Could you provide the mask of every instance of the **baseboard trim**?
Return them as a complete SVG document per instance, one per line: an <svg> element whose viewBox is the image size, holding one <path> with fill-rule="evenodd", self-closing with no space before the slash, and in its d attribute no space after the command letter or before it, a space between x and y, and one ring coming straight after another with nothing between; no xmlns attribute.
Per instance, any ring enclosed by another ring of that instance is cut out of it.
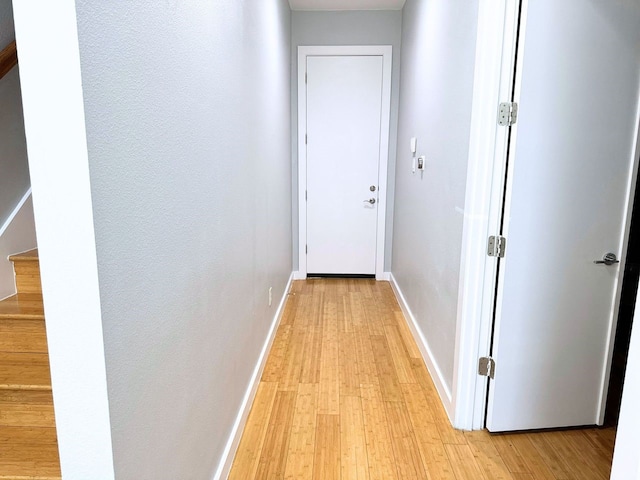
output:
<svg viewBox="0 0 640 480"><path fill-rule="evenodd" d="M434 357L426 339L423 334L393 274L391 272L389 281L413 336L420 351L430 374L433 380L437 391L444 406L450 421L453 424L454 413L455 409L452 394L449 388L447 387L440 369Z"/></svg>
<svg viewBox="0 0 640 480"><path fill-rule="evenodd" d="M295 276L295 271L290 276L282 298L279 304L266 339L243 400L222 457L220 464L213 478L215 480L223 480L227 478L230 472L236 452L240 442L244 428L246 424L250 410L256 395L260 379L264 370L268 354L275 338L275 335L283 314L285 304Z"/></svg>

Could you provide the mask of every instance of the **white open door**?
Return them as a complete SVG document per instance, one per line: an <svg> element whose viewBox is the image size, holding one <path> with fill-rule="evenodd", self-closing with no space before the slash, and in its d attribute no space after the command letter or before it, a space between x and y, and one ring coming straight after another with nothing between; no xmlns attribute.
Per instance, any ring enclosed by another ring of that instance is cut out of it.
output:
<svg viewBox="0 0 640 480"><path fill-rule="evenodd" d="M598 424L602 422L618 284L620 264L596 264L607 252L622 257L631 182L636 149L640 60L640 3L605 0L535 0L528 2L523 20L527 32L519 63L518 119L510 156L503 230L506 241L506 256L500 262L492 355L495 362L495 378L490 381L486 426L491 432Z"/></svg>

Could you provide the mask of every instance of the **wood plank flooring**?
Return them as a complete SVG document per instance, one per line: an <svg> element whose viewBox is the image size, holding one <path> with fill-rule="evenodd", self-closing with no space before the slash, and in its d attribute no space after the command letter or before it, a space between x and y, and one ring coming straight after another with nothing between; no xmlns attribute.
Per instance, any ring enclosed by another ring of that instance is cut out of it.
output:
<svg viewBox="0 0 640 480"><path fill-rule="evenodd" d="M447 480L516 480L525 479L578 480L605 479L609 478L615 433L614 428L492 435L487 432L461 432L452 428L388 282L354 279L314 279L294 283L249 416L229 477L233 480L264 479L306 479L319 480L342 479L397 480L412 479Z"/></svg>
<svg viewBox="0 0 640 480"><path fill-rule="evenodd" d="M61 476L56 433L42 293L39 281L39 265L37 250L9 257L14 263L19 293L0 302L0 480L60 480Z"/></svg>

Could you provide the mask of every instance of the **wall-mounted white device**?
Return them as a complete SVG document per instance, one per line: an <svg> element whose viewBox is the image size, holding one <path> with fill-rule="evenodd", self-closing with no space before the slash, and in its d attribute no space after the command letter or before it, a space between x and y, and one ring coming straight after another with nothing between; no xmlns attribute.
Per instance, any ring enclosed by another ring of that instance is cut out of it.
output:
<svg viewBox="0 0 640 480"><path fill-rule="evenodd" d="M423 171L425 168L426 159L425 156L421 156L417 158L417 169Z"/></svg>
<svg viewBox="0 0 640 480"><path fill-rule="evenodd" d="M412 156L412 173L416 173L416 157L417 145L417 141L416 137L411 137L410 141L410 145Z"/></svg>

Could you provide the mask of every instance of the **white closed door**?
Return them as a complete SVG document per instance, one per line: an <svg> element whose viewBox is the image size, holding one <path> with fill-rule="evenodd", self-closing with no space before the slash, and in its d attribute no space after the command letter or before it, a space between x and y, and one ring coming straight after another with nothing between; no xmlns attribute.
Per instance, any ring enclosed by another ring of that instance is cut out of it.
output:
<svg viewBox="0 0 640 480"><path fill-rule="evenodd" d="M623 253L626 217L637 135L638 91L640 80L640 3L605 0L529 0L522 63L515 151L510 160L504 230L507 241L505 258L501 260L492 356L495 360L495 380L490 380L487 425L490 432L601 424L608 372L620 263L594 263L610 252L619 259Z"/></svg>
<svg viewBox="0 0 640 480"><path fill-rule="evenodd" d="M376 241L381 129L383 68L383 56L308 56L306 65L307 141L306 169L307 173L307 274L374 274L376 265Z"/></svg>

